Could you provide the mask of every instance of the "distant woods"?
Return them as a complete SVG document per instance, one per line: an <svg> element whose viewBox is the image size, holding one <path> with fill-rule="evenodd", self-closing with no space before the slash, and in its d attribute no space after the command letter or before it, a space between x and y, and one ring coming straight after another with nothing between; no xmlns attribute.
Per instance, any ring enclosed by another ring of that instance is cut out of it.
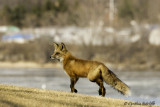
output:
<svg viewBox="0 0 160 107"><path fill-rule="evenodd" d="M60 22L56 21L58 19L58 15L63 14L68 11L68 5L65 0L46 0L45 1L44 3L39 2L35 3L35 4L31 2L31 4L25 4L29 2L26 2L25 0L21 0L24 2L22 3L20 2L13 6L9 5L3 5L2 8L1 14L0 14L3 20L3 22L1 21L0 23L5 24L12 24L20 27L25 26L32 26L34 27L46 25L50 25L61 24Z"/></svg>
<svg viewBox="0 0 160 107"><path fill-rule="evenodd" d="M51 26L64 26L69 25L84 26L88 26L94 22L96 26L98 22L103 22L103 25L108 26L109 24L109 1L111 0L1 0L0 3L0 25L15 25L21 27L30 27ZM153 0L155 1L149 0L114 0L114 21L113 25L116 26L124 26L128 24L131 20L135 20L139 22L158 23L160 22L160 13L159 15L160 7L160 1L158 0ZM127 21L128 23L125 22Z"/></svg>

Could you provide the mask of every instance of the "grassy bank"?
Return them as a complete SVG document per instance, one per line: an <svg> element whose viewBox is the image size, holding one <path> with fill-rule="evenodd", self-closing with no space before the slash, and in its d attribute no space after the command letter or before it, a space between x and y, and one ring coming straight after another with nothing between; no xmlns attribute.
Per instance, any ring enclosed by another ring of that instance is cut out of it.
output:
<svg viewBox="0 0 160 107"><path fill-rule="evenodd" d="M102 107L100 106L109 107L124 107L124 103L130 101L119 99L106 98L89 96L85 95L75 94L68 92L57 91L49 90L38 89L21 87L6 85L0 85L0 106L3 107L18 107L16 106L25 107L62 107L60 106L67 107L76 107L76 106L80 107L85 106L85 107L91 106L94 107L92 106ZM140 105L136 106L138 107Z"/></svg>
<svg viewBox="0 0 160 107"><path fill-rule="evenodd" d="M17 62L0 62L0 68L59 68L60 66L60 64L58 63L44 63L40 64L42 63L32 62L28 62L21 61Z"/></svg>

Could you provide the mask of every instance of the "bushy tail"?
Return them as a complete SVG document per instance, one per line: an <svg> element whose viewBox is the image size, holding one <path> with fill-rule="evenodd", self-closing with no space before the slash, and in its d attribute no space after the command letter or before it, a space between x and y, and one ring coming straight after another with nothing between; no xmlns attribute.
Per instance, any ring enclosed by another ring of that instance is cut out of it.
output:
<svg viewBox="0 0 160 107"><path fill-rule="evenodd" d="M103 71L102 73L102 77L105 82L110 85L115 89L117 90L124 95L129 96L131 95L129 87L118 78L112 71L108 69L108 70Z"/></svg>

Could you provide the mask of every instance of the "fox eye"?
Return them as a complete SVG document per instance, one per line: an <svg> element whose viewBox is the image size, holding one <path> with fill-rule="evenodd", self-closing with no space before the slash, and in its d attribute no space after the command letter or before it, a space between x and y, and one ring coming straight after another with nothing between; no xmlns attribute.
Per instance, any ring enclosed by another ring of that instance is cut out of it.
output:
<svg viewBox="0 0 160 107"><path fill-rule="evenodd" d="M56 55L59 55L61 53L57 52Z"/></svg>

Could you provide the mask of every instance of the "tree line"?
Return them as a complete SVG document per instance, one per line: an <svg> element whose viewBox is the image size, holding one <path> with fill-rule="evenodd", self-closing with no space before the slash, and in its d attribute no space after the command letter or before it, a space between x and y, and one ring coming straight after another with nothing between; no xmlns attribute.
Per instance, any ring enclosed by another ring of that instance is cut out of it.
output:
<svg viewBox="0 0 160 107"><path fill-rule="evenodd" d="M12 0L14 1L6 0L1 0L0 9L0 25L15 25L21 27L30 27L51 26L61 26L70 25L83 26L89 26L92 20L94 22L103 21L105 26L109 24L109 1L111 0L33 0L35 1L29 0ZM159 9L160 11L160 1L158 0L153 0L155 1L149 0L114 0L115 11L114 16L114 26L123 26L120 24L125 24L123 25L129 24L129 21L134 20L141 22L158 23L160 22ZM11 5L13 1L14 5ZM128 23L125 22L127 21Z"/></svg>

